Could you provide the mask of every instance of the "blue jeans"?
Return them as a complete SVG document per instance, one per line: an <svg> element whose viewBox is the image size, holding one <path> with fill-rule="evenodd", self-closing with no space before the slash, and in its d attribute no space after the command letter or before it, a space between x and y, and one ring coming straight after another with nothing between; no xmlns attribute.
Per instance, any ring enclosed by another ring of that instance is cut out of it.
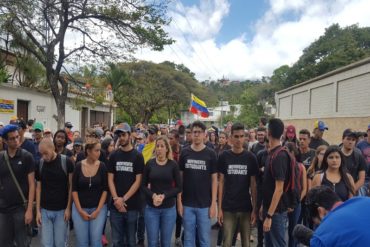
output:
<svg viewBox="0 0 370 247"><path fill-rule="evenodd" d="M137 225L138 211L132 210L125 213L122 213L117 210L113 204L110 213L110 217L112 236L112 243L113 247L120 247L125 246L132 247L136 247L136 235Z"/></svg>
<svg viewBox="0 0 370 247"><path fill-rule="evenodd" d="M76 235L76 242L77 240L76 246L81 247L102 247L101 237L102 239L103 230L107 215L107 207L105 204L102 208L96 219L88 221L86 221L81 217L74 204L73 203L72 212L72 216L74 224L74 227ZM96 208L83 208L83 210L89 214L93 213Z"/></svg>
<svg viewBox="0 0 370 247"><path fill-rule="evenodd" d="M301 212L301 203L298 203L296 207L293 212L288 213L288 222L289 220L288 227L289 245L289 247L294 247L298 246L298 243L294 238L292 234L293 231L295 226L297 225Z"/></svg>
<svg viewBox="0 0 370 247"><path fill-rule="evenodd" d="M265 238L265 247L285 247L286 245L285 236L287 227L288 219L287 212L282 212L284 213L275 213L272 218L272 220L271 227L269 232L265 232L264 236Z"/></svg>
<svg viewBox="0 0 370 247"><path fill-rule="evenodd" d="M64 220L64 216L65 210L54 211L48 210L41 208L41 218L42 222L41 229L41 240L42 246L47 247L65 247L67 237L67 233L68 223Z"/></svg>
<svg viewBox="0 0 370 247"><path fill-rule="evenodd" d="M171 247L171 241L172 235L176 221L176 210L175 206L168 208L161 209L159 208L154 208L148 205L147 205L145 209L145 213L144 218L147 232L148 242L148 247L159 247L158 243L160 238L161 247Z"/></svg>
<svg viewBox="0 0 370 247"><path fill-rule="evenodd" d="M196 230L198 235L199 241L199 247L210 247L211 220L209 217L209 208L200 208L188 207L184 206L183 218L184 234L184 247L195 247Z"/></svg>

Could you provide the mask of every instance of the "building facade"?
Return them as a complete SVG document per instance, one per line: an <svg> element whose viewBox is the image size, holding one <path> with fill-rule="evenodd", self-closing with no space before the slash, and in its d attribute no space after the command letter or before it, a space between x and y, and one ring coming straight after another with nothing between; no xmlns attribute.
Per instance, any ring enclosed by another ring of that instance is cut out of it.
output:
<svg viewBox="0 0 370 247"><path fill-rule="evenodd" d="M365 131L370 121L370 58L368 58L346 66L305 82L301 83L280 91L275 94L276 105L277 111L276 116L282 119L285 123L295 125L297 130L305 128L311 130L315 121L319 119L324 121L328 125L329 129L325 134L324 138L333 144L337 144L341 142L342 133L344 129L351 128L357 131Z"/></svg>

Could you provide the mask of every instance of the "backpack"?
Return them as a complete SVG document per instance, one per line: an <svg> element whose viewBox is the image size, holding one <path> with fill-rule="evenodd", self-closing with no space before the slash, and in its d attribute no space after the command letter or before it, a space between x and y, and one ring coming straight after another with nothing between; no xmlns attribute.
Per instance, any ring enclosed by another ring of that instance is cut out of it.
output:
<svg viewBox="0 0 370 247"><path fill-rule="evenodd" d="M63 154L59 155L61 156L61 166L66 176L68 176L67 169L67 156ZM39 176L41 177L43 165L44 164L44 160L42 159L40 159L39 168Z"/></svg>
<svg viewBox="0 0 370 247"><path fill-rule="evenodd" d="M272 164L274 159L277 157L280 152L287 152L290 161L288 166L289 174L289 178L287 182L284 182L284 191L285 197L283 194L283 199L285 200L286 204L289 208L295 208L300 199L301 194L303 189L303 168L304 170L303 164L298 163L293 155L291 155L289 151L285 146L280 147L272 154L269 162L271 175L273 173Z"/></svg>

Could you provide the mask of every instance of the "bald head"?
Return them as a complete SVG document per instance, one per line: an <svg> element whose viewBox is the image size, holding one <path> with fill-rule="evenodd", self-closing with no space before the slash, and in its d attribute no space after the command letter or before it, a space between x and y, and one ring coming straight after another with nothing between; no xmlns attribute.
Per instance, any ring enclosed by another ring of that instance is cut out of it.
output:
<svg viewBox="0 0 370 247"><path fill-rule="evenodd" d="M43 159L48 162L54 160L56 156L55 147L53 141L49 138L45 138L40 142L39 147L39 151Z"/></svg>

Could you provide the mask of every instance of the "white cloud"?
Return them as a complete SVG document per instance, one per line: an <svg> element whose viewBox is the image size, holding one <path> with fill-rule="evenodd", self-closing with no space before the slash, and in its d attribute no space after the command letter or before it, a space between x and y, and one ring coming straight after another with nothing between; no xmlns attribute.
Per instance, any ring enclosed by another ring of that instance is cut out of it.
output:
<svg viewBox="0 0 370 247"><path fill-rule="evenodd" d="M266 75L271 75L274 69L285 64L291 65L302 55L302 50L324 33L326 27L334 23L338 23L342 26L352 25L357 23L361 26L370 26L370 19L367 12L370 8L370 0L330 0L326 1L318 0L270 0L269 8L260 19L256 21L253 27L254 35L248 42L242 35L224 44L216 44L215 39L222 27L222 21L229 13L230 3L226 0L200 0L200 5L187 7L177 1L175 9L169 12L173 20L167 31L177 42L161 52L154 52L144 49L136 54L137 58L160 62L166 60L184 64L196 73L196 77L201 80L210 78L215 79L225 76L230 79L241 79L256 78ZM287 20L287 16L293 16L294 17Z"/></svg>

